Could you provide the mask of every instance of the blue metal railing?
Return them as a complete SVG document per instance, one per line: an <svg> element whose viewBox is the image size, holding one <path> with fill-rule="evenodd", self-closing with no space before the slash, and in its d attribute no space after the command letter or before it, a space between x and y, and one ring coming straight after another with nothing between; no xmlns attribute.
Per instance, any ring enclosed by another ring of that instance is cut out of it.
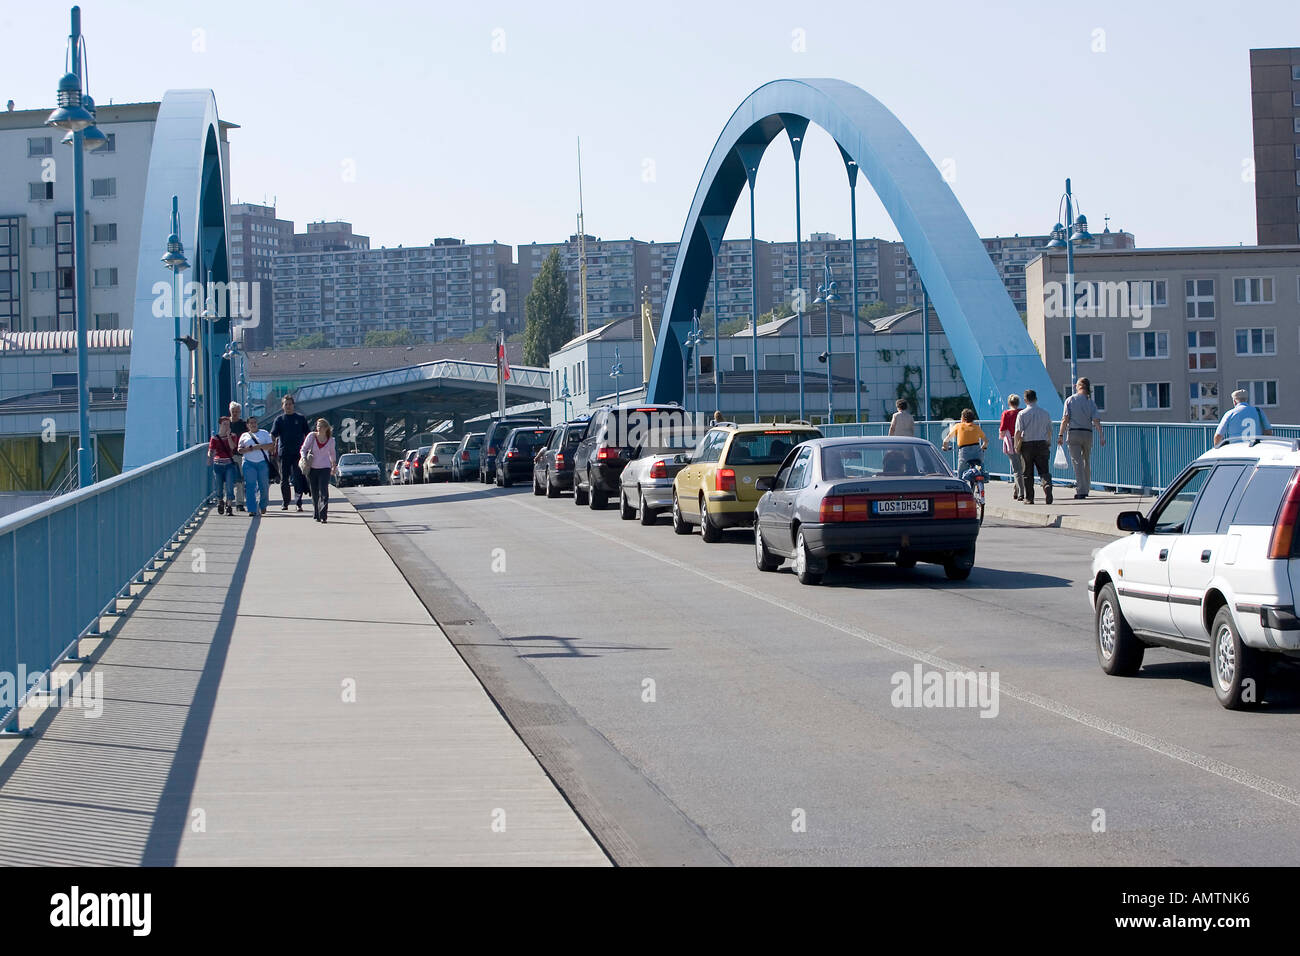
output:
<svg viewBox="0 0 1300 956"><path fill-rule="evenodd" d="M1192 461L1211 447L1217 422L1200 423L1104 423L1102 427L1106 438L1104 447L1094 438L1091 461L1091 481L1094 486L1121 491L1162 491ZM997 421L980 421L989 441L989 448L985 455L986 470L996 476L1010 478L1010 463L1002 450ZM885 422L820 425L821 431L829 437L845 435L886 435L890 424ZM939 447L948 425L940 422L917 422L915 436L927 439ZM1074 476L1068 462L1065 468L1052 467L1053 483L1073 484ZM1273 436L1300 439L1300 426L1274 426ZM1055 439L1059 429L1058 420L1052 427L1052 456L1055 460ZM956 466L956 449L948 454L949 465Z"/></svg>
<svg viewBox="0 0 1300 956"><path fill-rule="evenodd" d="M78 639L98 628L98 620L133 583L195 514L211 493L205 446L196 446L166 458L15 513L0 520L0 679L8 677L12 688L23 674L28 682L16 690L16 700L0 699L0 729L15 716L32 679L75 654Z"/></svg>

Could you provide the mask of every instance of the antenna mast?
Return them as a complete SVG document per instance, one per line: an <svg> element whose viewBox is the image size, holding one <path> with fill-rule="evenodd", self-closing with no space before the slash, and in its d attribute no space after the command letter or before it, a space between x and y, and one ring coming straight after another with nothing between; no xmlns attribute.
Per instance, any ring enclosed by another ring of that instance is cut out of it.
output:
<svg viewBox="0 0 1300 956"><path fill-rule="evenodd" d="M578 167L579 207L577 218L579 256L580 316L581 334L585 334L589 331L588 326L587 295L587 263L585 243L585 229L583 209L580 136L578 138L577 151Z"/></svg>

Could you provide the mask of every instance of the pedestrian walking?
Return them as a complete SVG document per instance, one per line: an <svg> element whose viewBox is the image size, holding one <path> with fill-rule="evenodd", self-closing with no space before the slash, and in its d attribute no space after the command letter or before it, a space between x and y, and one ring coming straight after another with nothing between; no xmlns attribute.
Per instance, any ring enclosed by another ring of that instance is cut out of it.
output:
<svg viewBox="0 0 1300 956"><path fill-rule="evenodd" d="M236 443L236 450L233 460L236 474L234 494L236 507L240 510L244 510L244 491L245 487L242 474L242 455L238 450L238 443L243 434L248 430L247 423L242 416L242 407L238 402L232 401L229 406L231 425L231 434Z"/></svg>
<svg viewBox="0 0 1300 956"><path fill-rule="evenodd" d="M208 461L213 470L216 487L218 514L233 514L236 469L234 459L238 441L231 433L229 416L222 416L219 422L218 433L210 438L208 452Z"/></svg>
<svg viewBox="0 0 1300 956"><path fill-rule="evenodd" d="M891 418L888 434L891 436L914 437L915 420L909 411L909 406L907 400L899 398L896 403L896 411Z"/></svg>
<svg viewBox="0 0 1300 956"><path fill-rule="evenodd" d="M1036 470L1041 477L1047 505L1053 503L1052 479L1050 470L1049 455L1051 432L1051 419L1049 414L1037 405L1036 390L1026 388L1024 396L1026 406L1016 418L1014 426L1014 446L1022 456L1022 482L1025 503L1034 504L1034 475Z"/></svg>
<svg viewBox="0 0 1300 956"><path fill-rule="evenodd" d="M331 425L325 418L319 418L316 423L316 429L307 435L302 444L301 460L304 465L314 508L314 520L327 524L330 481L331 474L337 474L338 458Z"/></svg>
<svg viewBox="0 0 1300 956"><path fill-rule="evenodd" d="M1084 376L1077 380L1075 393L1066 400L1057 443L1068 448L1068 452L1075 478L1076 489L1074 499L1086 499L1090 492L1090 460L1094 430L1101 431L1100 412L1092 396L1090 380ZM1105 446L1105 434L1100 432L1100 445Z"/></svg>
<svg viewBox="0 0 1300 956"><path fill-rule="evenodd" d="M269 433L260 428L256 417L250 416L247 422L248 429L239 440L239 448L243 455L242 469L245 487L245 506L251 518L267 514L269 503L269 453L275 445Z"/></svg>
<svg viewBox="0 0 1300 956"><path fill-rule="evenodd" d="M282 398L282 413L273 425L270 433L277 441L278 459L283 510L288 511L292 492L296 493L297 511L303 511L302 498L307 489L307 481L299 466L301 446L310 429L307 419L295 411L295 401L290 394Z"/></svg>
<svg viewBox="0 0 1300 956"><path fill-rule="evenodd" d="M1237 389L1232 394L1234 405L1222 418L1216 430L1213 441L1215 448L1228 439L1247 439L1272 435L1271 423L1262 411L1248 402L1249 394L1245 389Z"/></svg>
<svg viewBox="0 0 1300 956"><path fill-rule="evenodd" d="M977 421L975 410L968 408L962 411L960 419L951 425L942 440L942 449L947 452L955 441L958 452L958 459L956 473L960 478L968 469L982 464L984 452L988 445L987 436Z"/></svg>
<svg viewBox="0 0 1300 956"><path fill-rule="evenodd" d="M1013 483L1013 500L1024 500L1022 455L1015 449L1015 423L1021 410L1021 400L1018 394L1013 393L1008 396L1007 403L1008 407L1001 414L999 432L1003 451L1007 456L1010 463Z"/></svg>

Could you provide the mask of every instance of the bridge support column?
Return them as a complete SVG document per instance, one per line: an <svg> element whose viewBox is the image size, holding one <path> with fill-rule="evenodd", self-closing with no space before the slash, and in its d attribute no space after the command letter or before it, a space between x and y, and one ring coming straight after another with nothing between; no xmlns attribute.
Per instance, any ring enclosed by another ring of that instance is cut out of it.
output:
<svg viewBox="0 0 1300 956"><path fill-rule="evenodd" d="M377 461L384 467L386 460L385 436L387 425L387 415L377 412L372 415L373 439L373 452Z"/></svg>

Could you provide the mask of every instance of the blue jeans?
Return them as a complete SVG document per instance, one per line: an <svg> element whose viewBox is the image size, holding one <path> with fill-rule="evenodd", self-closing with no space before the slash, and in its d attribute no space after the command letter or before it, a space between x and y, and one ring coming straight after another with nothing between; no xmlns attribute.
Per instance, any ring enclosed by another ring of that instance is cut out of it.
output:
<svg viewBox="0 0 1300 956"><path fill-rule="evenodd" d="M250 515L256 515L269 507L268 497L269 489L269 466L267 461L251 462L245 459L243 466L243 474L245 485L245 507ZM258 507L253 506L255 499L260 502Z"/></svg>
<svg viewBox="0 0 1300 956"><path fill-rule="evenodd" d="M234 500L234 487L237 480L237 472L233 461L216 461L212 466L215 483L217 500Z"/></svg>

